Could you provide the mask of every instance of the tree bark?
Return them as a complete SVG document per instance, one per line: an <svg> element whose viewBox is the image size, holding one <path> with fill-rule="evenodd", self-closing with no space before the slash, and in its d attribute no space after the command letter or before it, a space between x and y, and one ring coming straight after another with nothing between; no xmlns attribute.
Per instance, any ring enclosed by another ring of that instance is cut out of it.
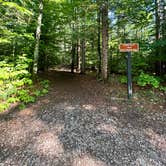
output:
<svg viewBox="0 0 166 166"><path fill-rule="evenodd" d="M75 55L76 49L75 44L76 43L72 42L72 46L71 55L71 73L74 73L75 59Z"/></svg>
<svg viewBox="0 0 166 166"><path fill-rule="evenodd" d="M159 42L159 40L165 40L165 31L166 33L165 26L165 20L166 22L165 15L165 5L166 5L164 1L165 0L155 0L155 18L156 30L155 39L156 37L156 42ZM161 45L157 46L156 45L155 56L157 59L155 65L155 71L157 75L161 75L165 73L166 71L166 62L164 60L163 55L165 55L165 47L164 47Z"/></svg>
<svg viewBox="0 0 166 166"><path fill-rule="evenodd" d="M165 0L161 0L161 5L160 3L161 7L161 34L162 40L166 41L166 2ZM163 45L161 49L162 60L161 65L161 73L162 75L166 74L166 45Z"/></svg>
<svg viewBox="0 0 166 166"><path fill-rule="evenodd" d="M33 74L37 74L38 70L38 66L39 52L39 45L40 41L41 29L42 22L43 10L43 0L40 0L39 5L39 14L37 23L36 36L36 41L34 53L34 57L33 68Z"/></svg>
<svg viewBox="0 0 166 166"><path fill-rule="evenodd" d="M74 37L76 37L74 35L76 27L75 28L75 23L72 23L72 43L71 58L71 73L74 73L75 66L75 62L76 50L76 42ZM74 12L73 18L75 22L76 20L76 13L77 15L76 11L77 13L76 9L77 10L74 6L73 12ZM71 1L72 3L74 2L72 1Z"/></svg>
<svg viewBox="0 0 166 166"><path fill-rule="evenodd" d="M108 0L107 0L103 3L102 8L102 78L103 80L107 80L108 78Z"/></svg>
<svg viewBox="0 0 166 166"><path fill-rule="evenodd" d="M98 54L98 75L102 74L101 73L101 44L100 43L101 39L100 35L101 37L101 14L100 7L99 7L97 15L98 19L97 17L98 27L98 44L97 48Z"/></svg>
<svg viewBox="0 0 166 166"><path fill-rule="evenodd" d="M160 21L159 23L160 19L159 21L158 8L158 0L155 0L155 37L156 43L159 39L159 35ZM159 65L160 65L158 60L157 59L155 66L155 70L157 75L159 75ZM159 51L158 47L156 47L155 54L156 57L159 57Z"/></svg>
<svg viewBox="0 0 166 166"><path fill-rule="evenodd" d="M85 33L86 35L85 28L86 17L86 13L84 10L83 21L82 26L82 30L83 34L82 32L83 35L81 41L81 72L79 73L84 74L85 74L85 58L86 54L85 56L86 50L86 46Z"/></svg>
<svg viewBox="0 0 166 166"><path fill-rule="evenodd" d="M77 48L77 72L80 73L81 71L81 52L80 39L78 39Z"/></svg>
<svg viewBox="0 0 166 166"><path fill-rule="evenodd" d="M81 74L85 74L85 47L86 47L85 43L85 39L82 39L81 42Z"/></svg>

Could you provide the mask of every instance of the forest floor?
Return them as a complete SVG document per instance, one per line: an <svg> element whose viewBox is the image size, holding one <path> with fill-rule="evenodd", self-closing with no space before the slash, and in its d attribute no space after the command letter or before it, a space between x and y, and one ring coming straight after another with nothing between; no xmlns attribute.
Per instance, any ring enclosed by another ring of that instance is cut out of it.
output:
<svg viewBox="0 0 166 166"><path fill-rule="evenodd" d="M51 81L49 93L45 97L40 97L36 103L30 105L25 109L21 111L17 110L6 113L0 115L0 166L18 165L19 166L27 165L40 166L117 166L166 166L166 106L164 94L140 89L136 87L134 91L134 97L132 101L126 100L126 87L122 85L113 77L111 82L106 84L99 82L92 76L74 74L62 72L50 71L44 76Z"/></svg>

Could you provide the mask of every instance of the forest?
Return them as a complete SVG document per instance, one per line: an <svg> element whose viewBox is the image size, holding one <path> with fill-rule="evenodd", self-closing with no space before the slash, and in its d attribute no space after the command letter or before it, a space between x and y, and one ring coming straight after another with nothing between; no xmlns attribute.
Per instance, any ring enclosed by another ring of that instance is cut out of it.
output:
<svg viewBox="0 0 166 166"><path fill-rule="evenodd" d="M117 166L166 166L166 0L0 0L0 166Z"/></svg>
<svg viewBox="0 0 166 166"><path fill-rule="evenodd" d="M107 0L0 0L0 111L6 110L12 103L21 102L21 107L24 108L26 103L35 102L36 97L44 95L48 92L49 84L49 80L44 80L37 76L40 73L44 73L51 69L55 69L64 68L70 70L71 73L87 74L91 72L95 73L97 80L106 82L112 79L113 73L117 76L121 84L127 84L126 67L126 53L119 52L119 44L129 42L139 44L139 52L132 52L132 71L133 83L138 86L146 87L164 92L166 91L166 1L164 0Z"/></svg>

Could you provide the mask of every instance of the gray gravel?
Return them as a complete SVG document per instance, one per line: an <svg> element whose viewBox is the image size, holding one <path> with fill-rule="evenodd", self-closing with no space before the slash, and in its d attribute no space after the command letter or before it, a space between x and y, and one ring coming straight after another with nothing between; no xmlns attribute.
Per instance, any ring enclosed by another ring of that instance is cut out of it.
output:
<svg viewBox="0 0 166 166"><path fill-rule="evenodd" d="M21 111L17 111L4 115L0 115L0 166L7 166L11 165L22 166L93 166L166 166L166 127L165 129L166 116L165 112L140 112L132 106L130 109L120 107L119 103L115 103L104 99L98 94L96 98L92 91L88 96L80 86L80 82L74 87L78 90L68 89L73 87L68 84L62 86L62 81L64 78L61 80L55 80L56 83L52 85L50 92L48 95L42 98L35 104ZM72 83L74 83L79 78L75 78ZM77 93L79 89L80 92L79 98ZM95 102L101 98L102 101Z"/></svg>

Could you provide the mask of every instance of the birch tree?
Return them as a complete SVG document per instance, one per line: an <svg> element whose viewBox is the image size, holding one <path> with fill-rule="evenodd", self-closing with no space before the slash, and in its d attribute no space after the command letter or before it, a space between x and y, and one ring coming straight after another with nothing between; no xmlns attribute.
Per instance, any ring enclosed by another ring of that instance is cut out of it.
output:
<svg viewBox="0 0 166 166"><path fill-rule="evenodd" d="M40 0L39 5L39 13L37 21L36 36L36 40L34 52L34 57L33 70L33 74L37 74L38 70L38 66L39 52L39 45L40 41L41 29L42 22L43 10L43 0Z"/></svg>

